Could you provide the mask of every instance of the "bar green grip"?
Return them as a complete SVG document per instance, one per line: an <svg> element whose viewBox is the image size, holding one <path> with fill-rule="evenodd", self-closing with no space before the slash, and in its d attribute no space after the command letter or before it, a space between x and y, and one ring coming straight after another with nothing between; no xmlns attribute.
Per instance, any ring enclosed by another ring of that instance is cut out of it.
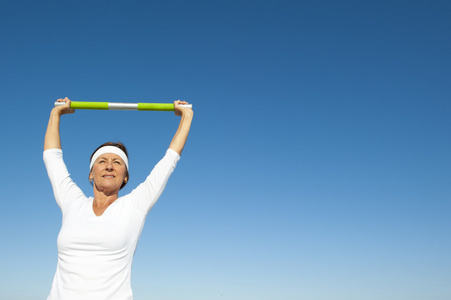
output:
<svg viewBox="0 0 451 300"><path fill-rule="evenodd" d="M108 102L86 102L72 101L71 104L71 108L74 109L90 109L103 110L107 110L109 109L108 104Z"/></svg>
<svg viewBox="0 0 451 300"><path fill-rule="evenodd" d="M174 111L174 104L172 103L138 103L138 111Z"/></svg>

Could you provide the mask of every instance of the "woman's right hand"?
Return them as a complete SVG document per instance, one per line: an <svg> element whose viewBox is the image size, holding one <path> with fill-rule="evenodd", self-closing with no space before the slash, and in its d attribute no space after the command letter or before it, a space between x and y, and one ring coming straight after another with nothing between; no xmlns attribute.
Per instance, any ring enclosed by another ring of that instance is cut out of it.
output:
<svg viewBox="0 0 451 300"><path fill-rule="evenodd" d="M60 105L53 108L54 112L55 112L60 116L66 114L71 114L75 112L75 110L70 107L71 103L71 100L67 97L66 97L63 99L61 98L56 101L59 102L65 102L65 104L64 105Z"/></svg>
<svg viewBox="0 0 451 300"><path fill-rule="evenodd" d="M71 101L67 97L63 99L58 99L57 102L65 102L65 104L54 107L51 112L50 115L44 142L44 150L53 149L61 149L61 142L59 128L60 120L60 116L64 114L70 114L76 111L70 107Z"/></svg>

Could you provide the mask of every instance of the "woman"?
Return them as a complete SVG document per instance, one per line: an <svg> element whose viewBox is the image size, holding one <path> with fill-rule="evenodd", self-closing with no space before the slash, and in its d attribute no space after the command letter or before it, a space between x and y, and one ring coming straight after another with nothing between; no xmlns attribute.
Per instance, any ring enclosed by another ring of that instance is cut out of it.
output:
<svg viewBox="0 0 451 300"><path fill-rule="evenodd" d="M146 180L128 195L119 197L118 192L127 182L129 178L128 156L125 147L119 143L107 143L100 146L91 157L89 179L93 186L93 197L86 197L71 179L63 161L59 130L60 116L75 112L70 107L70 100L66 98L57 100L66 104L52 109L44 142L44 160L53 189L55 198L62 211L62 226L57 240L58 252L57 268L48 300L92 299L99 300L118 300L133 299L131 284L131 269L133 257L147 214L160 196L179 159L187 139L194 111L179 105L188 103L180 100L174 102L175 114L181 117L180 124L163 158L154 168Z"/></svg>

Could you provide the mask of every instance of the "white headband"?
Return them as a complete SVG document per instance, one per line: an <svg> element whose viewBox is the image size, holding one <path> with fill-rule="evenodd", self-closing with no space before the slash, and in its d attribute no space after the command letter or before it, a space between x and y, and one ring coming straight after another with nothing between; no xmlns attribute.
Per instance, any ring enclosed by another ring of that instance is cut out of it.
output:
<svg viewBox="0 0 451 300"><path fill-rule="evenodd" d="M94 163L97 159L99 157L103 154L108 153L112 153L118 155L125 163L127 170L129 170L128 160L127 156L124 151L123 152L120 148L113 146L104 146L97 150L92 157L90 164L90 171L92 168Z"/></svg>

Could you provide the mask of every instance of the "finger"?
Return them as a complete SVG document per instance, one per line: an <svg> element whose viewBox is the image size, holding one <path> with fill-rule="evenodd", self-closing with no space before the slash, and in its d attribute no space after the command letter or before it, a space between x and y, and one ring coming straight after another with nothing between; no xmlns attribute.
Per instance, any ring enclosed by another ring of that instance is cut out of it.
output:
<svg viewBox="0 0 451 300"><path fill-rule="evenodd" d="M70 98L69 100L66 96L64 99L62 98L57 99L57 102L65 102L70 101Z"/></svg>

